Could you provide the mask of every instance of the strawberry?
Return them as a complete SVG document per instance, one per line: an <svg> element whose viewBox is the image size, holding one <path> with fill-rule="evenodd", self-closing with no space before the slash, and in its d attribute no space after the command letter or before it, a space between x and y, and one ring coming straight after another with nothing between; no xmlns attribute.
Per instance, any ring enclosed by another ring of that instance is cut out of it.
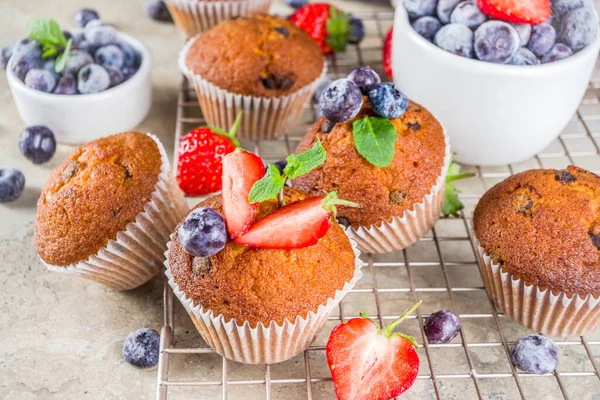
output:
<svg viewBox="0 0 600 400"><path fill-rule="evenodd" d="M523 23L532 25L542 23L549 19L552 14L550 0L477 0L478 5L482 12L493 18L515 23Z"/></svg>
<svg viewBox="0 0 600 400"><path fill-rule="evenodd" d="M361 318L354 318L335 327L332 331L326 347L326 355L338 400L388 400L398 396L411 387L417 378L420 362L419 358L415 350L417 346L413 337L396 332L392 332L395 327L418 307L422 303L419 302L382 330L377 324L361 312Z"/></svg>
<svg viewBox="0 0 600 400"><path fill-rule="evenodd" d="M338 199L336 191L330 193L327 197L317 196L294 202L276 210L271 214L252 225L248 231L235 239L235 243L256 247L274 249L293 249L306 247L316 244L328 231L332 218L336 212L336 205L342 205L354 207L358 207L358 205L344 200Z"/></svg>
<svg viewBox="0 0 600 400"><path fill-rule="evenodd" d="M383 67L385 72L388 77L392 78L392 61L391 57L392 55L392 47L393 25L389 30L385 36L383 44Z"/></svg>
<svg viewBox="0 0 600 400"><path fill-rule="evenodd" d="M241 114L239 114L229 133L213 127L203 127L194 129L185 135L181 141L178 148L177 181L179 186L187 195L194 196L204 195L218 191L222 186L222 160L225 155L234 151L239 144L235 136L236 131L241 119Z"/></svg>
<svg viewBox="0 0 600 400"><path fill-rule="evenodd" d="M323 55L330 55L336 52L344 51L349 39L351 26L349 15L341 11L335 7L325 3L316 3L303 6L293 13L289 18L290 21L308 33L319 46Z"/></svg>
<svg viewBox="0 0 600 400"><path fill-rule="evenodd" d="M222 196L223 200L223 210L227 228L230 238L235 238L246 232L252 223L254 219L258 205L258 203L250 204L248 200L249 193L254 183L262 178L265 174L265 170L263 162L259 157L252 153L238 149L223 158L223 173L222 182L223 192Z"/></svg>

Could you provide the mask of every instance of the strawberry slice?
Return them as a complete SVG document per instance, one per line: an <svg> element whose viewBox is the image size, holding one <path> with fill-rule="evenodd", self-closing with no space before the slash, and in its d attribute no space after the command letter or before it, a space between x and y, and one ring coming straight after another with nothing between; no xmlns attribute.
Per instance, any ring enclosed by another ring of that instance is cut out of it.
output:
<svg viewBox="0 0 600 400"><path fill-rule="evenodd" d="M538 24L542 23L549 19L552 14L550 0L477 0L478 5L482 12L493 18L513 23Z"/></svg>
<svg viewBox="0 0 600 400"><path fill-rule="evenodd" d="M256 247L272 249L296 249L314 245L327 233L332 217L336 213L335 205L358 207L356 204L337 198L337 192L333 191L327 197L317 196L294 202L276 210L271 214L252 225L248 231L235 239L235 243Z"/></svg>
<svg viewBox="0 0 600 400"><path fill-rule="evenodd" d="M383 329L361 312L361 318L354 318L335 327L332 331L326 347L326 356L338 400L388 400L400 395L412 386L417 377L420 363L419 358L415 350L417 346L414 338L392 330L422 303L419 302L397 319Z"/></svg>
<svg viewBox="0 0 600 400"><path fill-rule="evenodd" d="M392 78L392 47L393 25L386 34L384 38L383 47L383 61L382 59L384 71L388 77Z"/></svg>
<svg viewBox="0 0 600 400"><path fill-rule="evenodd" d="M224 157L222 162L223 168L222 183L223 195L223 210L227 228L230 238L235 238L243 234L248 230L254 219L258 207L258 203L252 204L248 203L248 196L253 185L264 176L265 172L264 164L260 157L252 153L238 149Z"/></svg>

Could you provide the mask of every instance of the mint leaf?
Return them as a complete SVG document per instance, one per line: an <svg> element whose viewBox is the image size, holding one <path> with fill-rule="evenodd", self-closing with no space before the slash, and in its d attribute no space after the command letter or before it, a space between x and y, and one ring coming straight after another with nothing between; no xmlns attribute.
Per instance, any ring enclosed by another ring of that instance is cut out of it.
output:
<svg viewBox="0 0 600 400"><path fill-rule="evenodd" d="M255 183L252 187L247 200L252 204L265 201L277 197L278 195L283 189L286 179L285 177L281 175L279 171L275 165L269 163L265 176Z"/></svg>
<svg viewBox="0 0 600 400"><path fill-rule="evenodd" d="M379 117L365 117L353 122L353 136L356 148L360 155L373 165L384 168L390 165L393 159L395 153L396 131L395 127L388 119Z"/></svg>
<svg viewBox="0 0 600 400"><path fill-rule="evenodd" d="M55 63L55 67L54 67L56 72L59 73L65 68L68 58L69 53L71 49L72 43L72 39L69 39L62 54L58 56Z"/></svg>
<svg viewBox="0 0 600 400"><path fill-rule="evenodd" d="M466 173L460 174L460 165L453 163L451 158L446 177L446 182L444 203L442 208L442 212L445 217L452 215L458 218L460 210L464 209L464 206L458 197L459 191L452 182L469 177L475 176L475 173Z"/></svg>
<svg viewBox="0 0 600 400"><path fill-rule="evenodd" d="M53 19L36 19L28 21L27 30L29 39L36 41L43 45L65 46L67 44L67 40L62 32L58 23Z"/></svg>
<svg viewBox="0 0 600 400"><path fill-rule="evenodd" d="M284 174L291 179L294 179L307 173L316 168L324 162L326 158L326 152L319 139L310 149L296 155L291 155L286 158L287 164L284 170Z"/></svg>

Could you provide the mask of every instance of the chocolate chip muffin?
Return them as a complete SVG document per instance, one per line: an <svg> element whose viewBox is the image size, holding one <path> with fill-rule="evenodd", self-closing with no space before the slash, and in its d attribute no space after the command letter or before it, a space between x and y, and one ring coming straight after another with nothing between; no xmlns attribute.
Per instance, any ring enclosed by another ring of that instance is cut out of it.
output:
<svg viewBox="0 0 600 400"><path fill-rule="evenodd" d="M325 305L328 299L334 297L337 290L342 290L346 282L350 282L355 274L355 255L349 239L338 224L331 224L328 233L315 245L299 249L279 250L246 247L229 240L223 250L210 257L194 257L184 250L177 237L178 228L174 232L168 257L169 267L175 283L194 305L200 305L206 310L211 310L216 315L223 315L226 321L233 320L242 326L247 320L254 329L260 321L266 327L273 321L281 326L286 319L293 323L298 316L305 318L310 311L316 313L320 305ZM272 212L278 207L276 199L260 203L257 213L257 221ZM210 207L222 213L222 196L216 196L203 201L197 207ZM287 204L301 199L306 195L287 187L285 197Z"/></svg>

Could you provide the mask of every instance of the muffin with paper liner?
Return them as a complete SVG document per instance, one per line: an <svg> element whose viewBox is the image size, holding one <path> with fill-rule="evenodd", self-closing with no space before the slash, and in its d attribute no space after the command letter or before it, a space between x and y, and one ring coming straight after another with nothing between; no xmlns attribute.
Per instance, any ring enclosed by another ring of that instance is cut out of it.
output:
<svg viewBox="0 0 600 400"><path fill-rule="evenodd" d="M326 197L312 197L284 185L286 171L283 176L270 164L266 173L261 159L251 153L237 150L223 158L223 195L207 199L194 208L172 235L166 262L169 283L204 339L215 351L227 358L238 362L270 364L287 360L302 352L310 345L325 323L330 312L361 278L359 252L334 218L336 204L351 204L340 199L333 193ZM313 149L291 161L287 170L290 175L301 173L324 154L322 147Z"/></svg>
<svg viewBox="0 0 600 400"><path fill-rule="evenodd" d="M118 290L128 290L142 285L160 272L169 235L188 209L185 199L171 175L169 162L162 144L155 136L138 132L126 132L92 141L80 147L63 163L54 170L43 189L37 205L37 216L34 229L36 249L42 261L50 270L84 277Z"/></svg>
<svg viewBox="0 0 600 400"><path fill-rule="evenodd" d="M237 138L249 140L272 139L285 133L296 123L326 70L326 64L317 45L308 34L290 22L273 16L257 14L251 16L222 22L213 28L197 36L186 44L179 55L179 67L196 91L202 112L209 125L228 130L239 113L244 112Z"/></svg>
<svg viewBox="0 0 600 400"><path fill-rule="evenodd" d="M486 288L497 307L509 318L528 328L544 334L563 337L584 335L600 328L600 177L586 170L570 165L566 170L539 169L526 171L512 176L492 187L481 199L474 212L473 223L476 243L480 256L480 265Z"/></svg>

